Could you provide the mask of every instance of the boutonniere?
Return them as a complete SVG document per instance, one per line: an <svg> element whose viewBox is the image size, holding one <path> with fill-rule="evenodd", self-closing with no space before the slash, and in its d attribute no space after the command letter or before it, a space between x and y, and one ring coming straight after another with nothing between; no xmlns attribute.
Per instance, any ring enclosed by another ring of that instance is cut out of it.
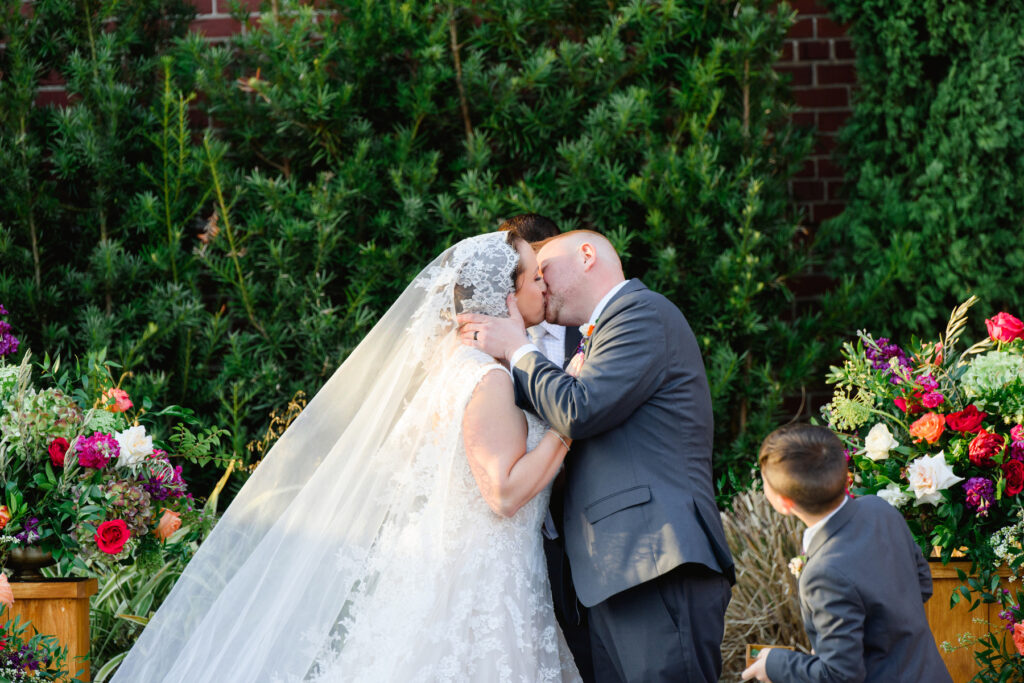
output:
<svg viewBox="0 0 1024 683"><path fill-rule="evenodd" d="M807 560L807 555L803 554L791 558L788 564L789 571L798 579L803 570Z"/></svg>
<svg viewBox="0 0 1024 683"><path fill-rule="evenodd" d="M578 354L584 354L590 339L596 327L596 322L586 324L579 327L581 334L581 338L577 347L574 352L574 356Z"/></svg>

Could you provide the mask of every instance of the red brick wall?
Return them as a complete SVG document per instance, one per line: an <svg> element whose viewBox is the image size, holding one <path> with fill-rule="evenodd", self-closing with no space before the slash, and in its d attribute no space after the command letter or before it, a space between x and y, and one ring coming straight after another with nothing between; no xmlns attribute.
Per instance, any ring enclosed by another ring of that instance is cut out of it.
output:
<svg viewBox="0 0 1024 683"><path fill-rule="evenodd" d="M797 124L815 127L817 131L814 149L803 169L791 183L791 193L799 206L805 210L805 223L812 228L841 211L844 205L841 198L842 172L832 161L831 153L835 146L835 136L850 114L851 93L856 83L853 50L844 26L834 23L820 0L788 0L798 13L796 22L788 34L777 70L791 76L791 85L798 110L794 117Z"/></svg>

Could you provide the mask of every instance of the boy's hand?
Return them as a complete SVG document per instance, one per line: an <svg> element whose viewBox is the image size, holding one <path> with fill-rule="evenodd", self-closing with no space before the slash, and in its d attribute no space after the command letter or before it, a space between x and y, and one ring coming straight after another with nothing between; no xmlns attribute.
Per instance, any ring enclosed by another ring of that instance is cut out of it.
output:
<svg viewBox="0 0 1024 683"><path fill-rule="evenodd" d="M742 672L741 676L743 681L754 679L767 683L772 683L766 672L766 658L771 648L765 648L758 653L758 657L753 664Z"/></svg>

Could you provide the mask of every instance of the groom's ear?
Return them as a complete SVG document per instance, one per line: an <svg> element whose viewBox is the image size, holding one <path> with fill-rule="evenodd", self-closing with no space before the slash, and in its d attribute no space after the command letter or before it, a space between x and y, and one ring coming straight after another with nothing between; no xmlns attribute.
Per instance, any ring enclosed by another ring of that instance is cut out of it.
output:
<svg viewBox="0 0 1024 683"><path fill-rule="evenodd" d="M583 268L584 272L588 271L593 268L597 261L597 248L592 244L584 242L580 247L580 253L583 259Z"/></svg>

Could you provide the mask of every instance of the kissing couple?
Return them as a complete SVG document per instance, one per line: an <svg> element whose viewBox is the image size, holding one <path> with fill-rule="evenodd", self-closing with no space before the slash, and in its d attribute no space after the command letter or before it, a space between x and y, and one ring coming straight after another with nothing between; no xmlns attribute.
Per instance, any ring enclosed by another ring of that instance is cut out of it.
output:
<svg viewBox="0 0 1024 683"><path fill-rule="evenodd" d="M113 680L185 682L414 681L717 681L721 667L720 649L734 569L714 500L711 461L713 425L708 385L696 338L677 307L636 280L625 280L619 258L608 239L590 230L559 233L532 246L524 237L534 224L554 226L540 216L526 215L508 221L507 229L468 238L445 250L418 275L268 453L214 528L122 663ZM571 327L582 331L575 353L550 342ZM525 331L544 323L546 337L533 334L557 362L546 357Z"/></svg>

